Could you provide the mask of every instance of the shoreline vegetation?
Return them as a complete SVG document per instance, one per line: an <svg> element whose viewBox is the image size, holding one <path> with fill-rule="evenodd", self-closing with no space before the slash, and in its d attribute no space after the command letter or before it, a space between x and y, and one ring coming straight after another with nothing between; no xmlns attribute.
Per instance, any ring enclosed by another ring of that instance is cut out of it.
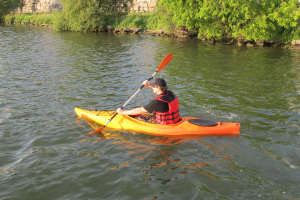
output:
<svg viewBox="0 0 300 200"><path fill-rule="evenodd" d="M200 6L200 1L186 0L160 0L155 12L104 12L99 9L99 2L96 0L88 0L89 4L83 4L84 1L72 0L63 0L64 11L56 10L52 13L12 13L4 17L6 23L12 23L37 25L50 27L58 31L77 31L84 32L88 31L99 32L108 32L131 34L147 34L157 36L163 36L185 38L196 38L202 41L211 43L222 42L229 45L248 46L268 46L288 48L300 48L300 3L296 0L281 1L269 0L263 0L251 2L225 0L219 1L213 1L219 3L203 2Z"/></svg>

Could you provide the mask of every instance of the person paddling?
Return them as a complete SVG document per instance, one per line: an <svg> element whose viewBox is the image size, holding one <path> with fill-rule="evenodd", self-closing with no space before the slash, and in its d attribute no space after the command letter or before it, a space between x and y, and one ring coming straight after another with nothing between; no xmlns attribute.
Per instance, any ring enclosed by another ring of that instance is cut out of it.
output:
<svg viewBox="0 0 300 200"><path fill-rule="evenodd" d="M165 125L168 124L173 124L178 122L182 119L179 116L179 103L178 99L171 90L168 89L166 81L162 78L156 78L152 83L147 80L144 81L143 84L145 87L149 87L153 89L153 93L158 95L152 100L146 106L129 110L125 110L118 108L116 112L123 115L140 115L138 119L146 122ZM149 113L154 112L154 115L141 115L148 112Z"/></svg>

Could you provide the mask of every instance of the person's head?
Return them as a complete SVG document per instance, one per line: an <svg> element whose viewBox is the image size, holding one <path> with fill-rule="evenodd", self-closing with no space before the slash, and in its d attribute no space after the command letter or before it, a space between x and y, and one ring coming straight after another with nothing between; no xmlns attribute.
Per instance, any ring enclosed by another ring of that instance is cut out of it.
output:
<svg viewBox="0 0 300 200"><path fill-rule="evenodd" d="M167 91L168 88L167 85L166 81L162 78L156 78L154 81L150 82L150 86L152 86L153 90L153 92L158 94ZM160 92L156 92L157 89L161 91Z"/></svg>

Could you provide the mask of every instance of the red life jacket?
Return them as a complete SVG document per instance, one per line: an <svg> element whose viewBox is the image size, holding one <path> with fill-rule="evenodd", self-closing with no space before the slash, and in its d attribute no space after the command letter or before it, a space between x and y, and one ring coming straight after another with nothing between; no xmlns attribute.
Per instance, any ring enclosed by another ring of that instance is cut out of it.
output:
<svg viewBox="0 0 300 200"><path fill-rule="evenodd" d="M169 124L173 124L178 122L182 119L179 116L179 102L177 97L169 90L168 89L167 94L163 95L162 94L157 96L154 100L159 100L168 103L169 109L169 111L167 112L160 112L154 111L155 115L155 120L160 124L164 125Z"/></svg>

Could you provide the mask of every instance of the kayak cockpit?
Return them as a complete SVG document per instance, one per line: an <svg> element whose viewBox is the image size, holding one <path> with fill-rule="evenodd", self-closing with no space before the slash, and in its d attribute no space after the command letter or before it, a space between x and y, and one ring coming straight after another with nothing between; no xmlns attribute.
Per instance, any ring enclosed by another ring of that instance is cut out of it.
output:
<svg viewBox="0 0 300 200"><path fill-rule="evenodd" d="M218 123L214 121L202 119L200 118L194 118L196 119L192 119L186 120L190 123L194 125L208 127L213 127L218 125ZM140 116L147 115L152 115L154 114L146 113L148 114L136 115L127 115L130 117L135 119L139 121L146 122L143 120L141 120ZM183 118L181 118L179 119L181 120L174 124L179 124L183 122L184 121ZM145 122L151 124L155 124L157 123Z"/></svg>
<svg viewBox="0 0 300 200"><path fill-rule="evenodd" d="M149 113L143 113L145 114L137 115L126 115L129 116L131 118L132 118L141 122L147 123L149 124L162 125L158 123L153 119L152 115L153 117L153 114ZM171 124L167 124L170 125L177 125L183 122L184 120L183 118L179 117L180 119L177 123ZM149 118L147 119L151 118L152 118L152 119L148 121L149 120L145 120L145 119ZM145 117L145 116L149 116L150 117Z"/></svg>
<svg viewBox="0 0 300 200"><path fill-rule="evenodd" d="M188 121L188 122L194 124L194 125L203 126L210 126L208 127L216 126L219 124L213 121L201 119L191 119L189 120Z"/></svg>

